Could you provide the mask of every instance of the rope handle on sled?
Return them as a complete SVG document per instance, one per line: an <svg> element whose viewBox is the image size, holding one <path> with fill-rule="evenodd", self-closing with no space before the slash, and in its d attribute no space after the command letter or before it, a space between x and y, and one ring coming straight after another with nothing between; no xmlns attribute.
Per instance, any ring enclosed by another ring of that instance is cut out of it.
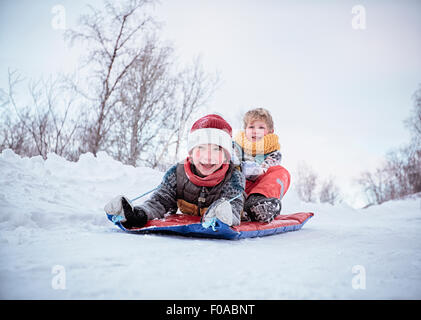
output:
<svg viewBox="0 0 421 320"><path fill-rule="evenodd" d="M145 196L154 191L158 189L158 187L155 188L142 194L137 197L130 200L129 199L130 203L131 203Z"/></svg>

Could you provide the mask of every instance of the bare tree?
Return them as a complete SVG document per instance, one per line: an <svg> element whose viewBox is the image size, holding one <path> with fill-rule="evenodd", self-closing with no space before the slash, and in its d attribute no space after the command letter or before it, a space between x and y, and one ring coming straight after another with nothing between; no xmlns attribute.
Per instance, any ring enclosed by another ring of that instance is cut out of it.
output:
<svg viewBox="0 0 421 320"><path fill-rule="evenodd" d="M414 93L413 98L414 102L410 117L405 121L406 126L408 127L412 135L412 143L418 147L419 148L421 148L421 85L420 83L418 90Z"/></svg>
<svg viewBox="0 0 421 320"><path fill-rule="evenodd" d="M173 113L176 106L171 103L175 88L175 79L172 75L170 70L172 65L171 56L173 49L168 46L160 46L156 38L152 37L145 43L142 55L135 62L122 83L123 84L119 90L122 107L119 111L113 114L116 120L114 134L110 142L109 150L112 150L117 159L124 162L132 165L136 165L142 153L146 151L152 144L156 150L155 140L160 131L164 130L168 125L166 124L169 114Z"/></svg>
<svg viewBox="0 0 421 320"><path fill-rule="evenodd" d="M0 151L6 149L11 149L15 151L15 153L25 156L30 147L30 138L29 133L25 126L24 122L20 121L13 107L11 100L15 94L16 86L23 80L17 72L8 70L8 90L0 89L1 108L0 137ZM27 110L23 117L29 117Z"/></svg>
<svg viewBox="0 0 421 320"><path fill-rule="evenodd" d="M321 203L328 203L332 205L334 205L339 202L340 198L340 194L339 189L334 180L334 178L330 177L322 183L319 195L319 199Z"/></svg>
<svg viewBox="0 0 421 320"><path fill-rule="evenodd" d="M413 96L414 102L412 111L410 116L406 122L407 126L410 130L412 137L411 143L405 150L407 160L406 167L406 174L408 178L408 181L412 189L412 193L416 193L421 192L421 83Z"/></svg>
<svg viewBox="0 0 421 320"><path fill-rule="evenodd" d="M41 155L45 160L48 152L53 152L69 159L74 160L75 156L72 146L74 135L77 129L77 121L69 115L73 107L74 101L72 97L67 97L60 88L60 79L54 79L30 81L28 85L29 103L17 102L16 95L17 86L25 80L17 73L17 71L9 71L9 85L6 93L7 97L7 101L4 105L9 107L5 110L6 116L1 124L2 130L2 137L1 148L12 148L17 154L28 156Z"/></svg>
<svg viewBox="0 0 421 320"><path fill-rule="evenodd" d="M316 188L318 179L317 175L312 168L303 162L299 164L297 171L297 178L295 183L295 187L298 195L302 201L309 202L316 202Z"/></svg>
<svg viewBox="0 0 421 320"><path fill-rule="evenodd" d="M93 112L87 115L84 126L81 152L89 151L95 155L99 150L106 150L119 160L132 165L143 163L156 168L167 156L169 149L177 157L182 142L185 136L185 126L193 114L207 102L216 87L216 79L203 71L200 59L196 59L192 66L178 70L171 46L160 41L158 34L157 22L148 14L147 7L155 1L139 0L128 0L119 5L105 1L105 11L92 8L89 14L82 16L79 31L72 30L67 33L69 41L84 41L89 45L86 66L92 69L89 88L93 95L78 87L82 96L93 104Z"/></svg>
<svg viewBox="0 0 421 320"><path fill-rule="evenodd" d="M32 155L28 152L31 148L31 143L30 139L29 134L23 122L22 122L12 118L12 112L9 110L3 110L1 114L0 135L0 152L5 149L12 149L16 154L23 155Z"/></svg>
<svg viewBox="0 0 421 320"><path fill-rule="evenodd" d="M113 113L113 118L118 119L114 124L111 135L110 143L107 149L119 160L132 165L142 163L152 167L165 168L177 158L182 144L186 137L186 125L197 111L204 106L214 92L218 82L218 77L204 72L200 58L194 59L192 65L187 66L180 72L175 72L175 64L172 47L163 45L154 37L150 37L144 45L143 53L130 70L124 80L119 90L122 107Z"/></svg>
<svg viewBox="0 0 421 320"><path fill-rule="evenodd" d="M402 190L400 196L404 196L410 194L421 192L421 147L414 143L407 146L399 150L402 155L403 160L400 169L400 174L401 178L398 183Z"/></svg>
<svg viewBox="0 0 421 320"><path fill-rule="evenodd" d="M376 169L374 172L364 172L357 181L363 188L369 204L380 204L386 201L397 199L416 193L421 192L421 150L411 145L389 152L386 157L384 164Z"/></svg>
<svg viewBox="0 0 421 320"><path fill-rule="evenodd" d="M115 119L111 116L114 110L120 103L119 89L124 79L135 63L141 59L144 47L138 45L138 41L147 30L156 24L150 15L145 14L146 7L154 1L144 0L133 0L116 4L110 1L105 1L105 7L104 11L90 7L92 13L81 16L79 30L68 30L66 36L71 42L78 41L88 44L85 65L91 68L90 77L88 87L91 94L80 88L84 96L95 102L92 113L86 121L82 152L88 151L96 155L98 151L104 147Z"/></svg>
<svg viewBox="0 0 421 320"><path fill-rule="evenodd" d="M100 10L90 7L90 12L81 17L79 28L65 32L70 43L80 42L87 47L84 63L79 73L84 75L83 81L67 76L65 90L55 81L32 82L29 91L31 98L31 105L24 107L15 101L14 88L22 80L14 75L10 76L9 91L0 92L0 106L11 105L15 116L5 112L0 130L0 148L12 147L16 150L20 148L22 153L28 155L40 154L45 158L48 152L55 152L75 161L82 152L92 152L95 156L99 150L107 151L120 161L134 165L142 164L163 168L177 156L185 138L187 124L195 113L207 103L217 86L218 78L204 72L200 59L196 58L191 66L179 68L175 59L173 47L159 39L156 21L148 14L147 9L154 1L146 0L128 0L117 3L106 0L104 9ZM77 103L77 107L76 119L74 110ZM79 107L83 101L84 108Z"/></svg>
<svg viewBox="0 0 421 320"><path fill-rule="evenodd" d="M386 161L384 165L383 170L387 176L386 185L390 185L383 191L388 193L383 196L388 199L396 199L403 196L407 195L411 193L411 186L409 182L407 173L408 169L407 165L408 159L408 150L405 148L404 148L389 152L386 156Z"/></svg>
<svg viewBox="0 0 421 320"><path fill-rule="evenodd" d="M187 138L189 123L198 112L206 105L218 86L219 82L219 75L206 73L203 69L200 57L196 57L193 61L191 65L186 66L183 70L175 75L175 92L172 103L176 107L167 116L165 120L167 129L161 139L162 143L158 144L163 147L155 154L150 164L153 168L162 166L166 167L168 163L172 163L178 160L183 146ZM168 157L167 153L170 146L173 156Z"/></svg>
<svg viewBox="0 0 421 320"><path fill-rule="evenodd" d="M368 204L380 204L386 201L384 194L385 174L383 170L378 168L374 173L366 171L362 173L360 177L357 181L363 188L363 190L367 198Z"/></svg>
<svg viewBox="0 0 421 320"><path fill-rule="evenodd" d="M367 172L362 173L358 181L367 197L369 204L380 204L386 201L401 198L416 193L421 192L421 87L414 93L414 106L412 110L411 115L405 122L406 126L411 130L412 138L411 143L398 149L391 151L386 155L384 164L380 165L373 173Z"/></svg>
<svg viewBox="0 0 421 320"><path fill-rule="evenodd" d="M175 158L177 159L179 155L181 143L186 140L185 138L187 133L186 129L186 125L191 118L193 114L206 104L215 91L219 83L219 74L212 75L204 72L201 61L201 57L196 57L191 66L182 71L180 75L177 77L180 81L180 107L176 115L175 130L177 137L175 144Z"/></svg>

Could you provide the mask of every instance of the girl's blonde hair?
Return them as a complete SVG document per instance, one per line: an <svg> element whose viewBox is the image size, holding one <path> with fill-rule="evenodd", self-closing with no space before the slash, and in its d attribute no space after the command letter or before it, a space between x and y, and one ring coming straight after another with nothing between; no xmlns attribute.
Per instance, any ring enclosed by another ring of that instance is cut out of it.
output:
<svg viewBox="0 0 421 320"><path fill-rule="evenodd" d="M263 121L265 122L268 128L269 132L273 132L274 130L273 120L271 115L269 111L263 108L255 108L245 113L243 120L245 130L247 126L250 122L258 120Z"/></svg>

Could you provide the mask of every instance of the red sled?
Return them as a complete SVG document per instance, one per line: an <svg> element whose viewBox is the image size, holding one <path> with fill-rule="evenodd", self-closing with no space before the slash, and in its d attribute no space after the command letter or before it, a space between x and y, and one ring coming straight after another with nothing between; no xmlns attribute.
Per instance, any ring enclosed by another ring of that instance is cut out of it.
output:
<svg viewBox="0 0 421 320"><path fill-rule="evenodd" d="M230 227L224 223L217 219L211 227L201 223L201 218L197 216L193 216L184 214L174 214L162 219L150 220L143 228L125 229L120 222L114 222L119 227L123 230L130 233L138 233L142 234L149 233L156 233L173 234L192 237L227 239L234 240L247 238L260 237L292 231L300 230L303 226L314 214L310 212L303 212L286 215L277 216L271 223L253 222L243 222L238 226ZM111 222L113 216L107 215Z"/></svg>

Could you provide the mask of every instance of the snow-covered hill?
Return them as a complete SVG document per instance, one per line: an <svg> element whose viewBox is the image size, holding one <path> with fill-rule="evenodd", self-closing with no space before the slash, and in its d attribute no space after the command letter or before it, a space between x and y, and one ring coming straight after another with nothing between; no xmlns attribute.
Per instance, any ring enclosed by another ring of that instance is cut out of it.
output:
<svg viewBox="0 0 421 320"><path fill-rule="evenodd" d="M283 200L283 213L311 211L316 214L300 231L260 238L235 241L197 239L174 236L128 234L121 231L107 220L103 210L104 203L120 193L133 198L159 184L163 174L151 169L125 166L102 153L96 158L89 154L84 154L77 163L69 162L51 153L46 161L39 157L23 158L6 149L0 156L0 299L257 299L421 299L421 199L417 198L391 202L361 210L356 210L343 204L336 206L301 203L291 189Z"/></svg>

